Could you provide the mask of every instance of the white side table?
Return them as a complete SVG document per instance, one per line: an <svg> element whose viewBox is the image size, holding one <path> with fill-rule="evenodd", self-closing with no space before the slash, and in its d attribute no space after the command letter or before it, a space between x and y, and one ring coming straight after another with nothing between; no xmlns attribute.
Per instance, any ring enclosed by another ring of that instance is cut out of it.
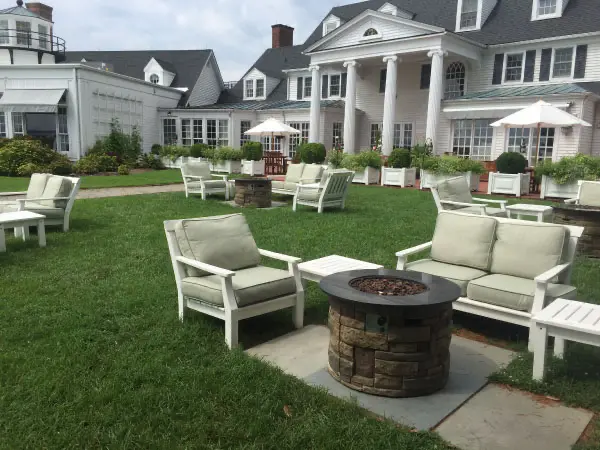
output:
<svg viewBox="0 0 600 450"><path fill-rule="evenodd" d="M44 222L45 216L36 213L25 211L17 211L19 212L1 213L0 216L0 252L6 252L5 233L5 228L14 228L16 238L21 236L24 241L29 238L29 227L32 226L37 227L39 243L40 247L46 247L45 225Z"/></svg>
<svg viewBox="0 0 600 450"><path fill-rule="evenodd" d="M515 218L520 219L524 216L531 216L536 217L538 222L550 221L551 223L553 216L553 208L549 206L540 205L524 204L518 204L516 205L507 206L508 216L510 218Z"/></svg>
<svg viewBox="0 0 600 450"><path fill-rule="evenodd" d="M590 304L564 299L558 299L532 318L535 326L533 376L534 380L543 380L545 373L545 367L547 340L549 335L555 337L554 355L560 358L564 356L565 341L572 341L600 347L600 305Z"/></svg>
<svg viewBox="0 0 600 450"><path fill-rule="evenodd" d="M361 270L380 269L384 266L335 255L325 257L315 260L302 263L298 266L303 280L306 280L318 282L323 278L336 273L355 270Z"/></svg>

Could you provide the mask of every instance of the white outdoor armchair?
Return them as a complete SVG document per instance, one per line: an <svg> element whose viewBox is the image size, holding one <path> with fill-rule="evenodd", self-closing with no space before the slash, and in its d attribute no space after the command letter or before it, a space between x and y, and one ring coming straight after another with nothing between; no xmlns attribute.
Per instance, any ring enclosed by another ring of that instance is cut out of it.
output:
<svg viewBox="0 0 600 450"><path fill-rule="evenodd" d="M354 172L348 171L337 171L333 172L325 172L319 184L310 184L308 185L298 184L296 190L293 206L293 211L297 211L297 205L302 205L314 207L318 209L318 213L322 213L325 207L338 207L344 210L348 189L352 182L354 176Z"/></svg>
<svg viewBox="0 0 600 450"><path fill-rule="evenodd" d="M222 178L222 180L214 180L210 170L209 163L200 163L186 163L181 165L181 171L187 198L191 194L200 194L203 200L206 200L207 195L218 193L224 193L226 200L229 200L228 175L213 175Z"/></svg>
<svg viewBox="0 0 600 450"><path fill-rule="evenodd" d="M225 321L225 342L231 348L238 346L238 321L287 308L293 308L293 320L296 328L302 328L304 311L304 290L298 266L301 259L264 250L258 249L243 214L230 215L165 222L165 229L177 285L179 318L183 321L186 310L191 309ZM275 269L261 265L261 256L288 263L288 270Z"/></svg>
<svg viewBox="0 0 600 450"><path fill-rule="evenodd" d="M506 207L507 201L477 198L472 197L470 189L464 177L456 177L441 182L431 188L432 194L439 212L446 210L454 210L464 213L488 216L508 217ZM499 208L490 207L486 204L498 204Z"/></svg>
<svg viewBox="0 0 600 450"><path fill-rule="evenodd" d="M579 181L579 189L577 198L565 200L565 203L591 207L596 207L600 208L600 182L588 181Z"/></svg>

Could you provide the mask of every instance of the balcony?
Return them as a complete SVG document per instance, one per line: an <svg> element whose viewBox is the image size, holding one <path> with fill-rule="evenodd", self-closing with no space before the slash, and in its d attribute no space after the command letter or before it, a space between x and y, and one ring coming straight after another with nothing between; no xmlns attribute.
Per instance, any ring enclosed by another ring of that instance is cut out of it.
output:
<svg viewBox="0 0 600 450"><path fill-rule="evenodd" d="M66 44L65 40L55 35L26 30L8 29L4 28L0 30L0 48L28 49L45 52L64 57L66 50Z"/></svg>

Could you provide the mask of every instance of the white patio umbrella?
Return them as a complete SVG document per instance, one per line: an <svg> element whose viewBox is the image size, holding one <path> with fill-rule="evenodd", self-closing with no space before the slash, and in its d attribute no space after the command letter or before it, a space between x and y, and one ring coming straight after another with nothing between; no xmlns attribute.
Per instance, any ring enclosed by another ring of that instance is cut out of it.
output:
<svg viewBox="0 0 600 450"><path fill-rule="evenodd" d="M271 136L271 145L273 145L274 140L274 136L285 136L287 137L291 135L300 134L300 131L292 127L287 125L280 121L274 118L270 118L265 121L259 125L243 133L250 136Z"/></svg>
<svg viewBox="0 0 600 450"><path fill-rule="evenodd" d="M508 127L537 128L538 132L536 155L535 162L537 163L539 152L541 132L541 128L548 128L578 126L582 126L591 127L592 125L567 112L555 107L544 101L541 100L536 103L504 118L491 124L492 127Z"/></svg>

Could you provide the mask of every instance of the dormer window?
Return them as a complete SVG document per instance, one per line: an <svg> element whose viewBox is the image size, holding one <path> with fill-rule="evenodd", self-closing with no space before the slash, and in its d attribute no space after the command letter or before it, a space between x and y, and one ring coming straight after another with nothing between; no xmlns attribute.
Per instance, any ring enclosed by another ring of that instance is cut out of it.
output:
<svg viewBox="0 0 600 450"><path fill-rule="evenodd" d="M152 74L149 79L152 84L159 84L160 80L159 76L156 74Z"/></svg>
<svg viewBox="0 0 600 450"><path fill-rule="evenodd" d="M265 99L266 95L266 82L264 77L260 78L244 80L244 100L249 100L256 99L258 100Z"/></svg>
<svg viewBox="0 0 600 450"><path fill-rule="evenodd" d="M248 98L254 98L254 80L246 80L245 85L245 97Z"/></svg>
<svg viewBox="0 0 600 450"><path fill-rule="evenodd" d="M264 97L265 93L265 80L263 79L259 79L257 80L256 81L256 97Z"/></svg>
<svg viewBox="0 0 600 450"><path fill-rule="evenodd" d="M538 17L548 15L552 15L556 13L557 7L557 0L539 0L538 11Z"/></svg>
<svg viewBox="0 0 600 450"><path fill-rule="evenodd" d="M337 17L332 15L325 19L323 23L323 36L327 35L335 30L341 25L341 20Z"/></svg>
<svg viewBox="0 0 600 450"><path fill-rule="evenodd" d="M462 0L462 7L460 17L460 30L468 30L477 28L478 4L478 0Z"/></svg>
<svg viewBox="0 0 600 450"><path fill-rule="evenodd" d="M373 28L368 28L363 35L365 37L369 37L376 36L379 34L377 30Z"/></svg>
<svg viewBox="0 0 600 450"><path fill-rule="evenodd" d="M532 20L539 20L555 18L561 17L565 6L568 0L533 0Z"/></svg>

